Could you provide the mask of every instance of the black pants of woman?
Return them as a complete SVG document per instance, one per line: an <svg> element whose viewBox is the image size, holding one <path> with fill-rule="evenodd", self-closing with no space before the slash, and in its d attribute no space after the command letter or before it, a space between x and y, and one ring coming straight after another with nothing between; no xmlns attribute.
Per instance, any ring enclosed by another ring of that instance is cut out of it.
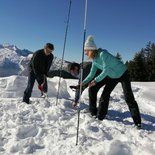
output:
<svg viewBox="0 0 155 155"><path fill-rule="evenodd" d="M125 99L126 102L128 106L132 117L135 124L135 125L140 124L141 124L141 118L137 102L136 102L132 91L130 79L129 73L127 70L120 78L116 79L112 79L108 77L108 76L94 86L89 88L89 109L92 115L97 115L97 116L99 120L103 120L105 117L108 111L108 107L109 103L110 95L113 90L118 83L121 82ZM99 103L98 109L96 104L97 100L97 94L99 90L102 86L105 86L100 98Z"/></svg>

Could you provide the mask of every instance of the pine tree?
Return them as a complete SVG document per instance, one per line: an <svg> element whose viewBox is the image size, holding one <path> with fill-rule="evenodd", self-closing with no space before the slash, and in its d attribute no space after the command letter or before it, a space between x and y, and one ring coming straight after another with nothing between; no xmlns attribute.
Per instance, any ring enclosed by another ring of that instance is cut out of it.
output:
<svg viewBox="0 0 155 155"><path fill-rule="evenodd" d="M129 72L130 72L132 82L133 81L155 81L155 43L153 43L149 42L146 46L146 47L141 49L141 51L136 53L133 60L132 60L128 62L126 62L126 63L128 67Z"/></svg>
<svg viewBox="0 0 155 155"><path fill-rule="evenodd" d="M135 54L133 61L130 61L128 65L128 68L131 75L131 80L134 81L147 81L146 73L145 62L145 56L143 48L141 51Z"/></svg>
<svg viewBox="0 0 155 155"><path fill-rule="evenodd" d="M155 44L150 42L149 42L146 47L145 50L146 60L146 64L148 77L148 81L155 81Z"/></svg>

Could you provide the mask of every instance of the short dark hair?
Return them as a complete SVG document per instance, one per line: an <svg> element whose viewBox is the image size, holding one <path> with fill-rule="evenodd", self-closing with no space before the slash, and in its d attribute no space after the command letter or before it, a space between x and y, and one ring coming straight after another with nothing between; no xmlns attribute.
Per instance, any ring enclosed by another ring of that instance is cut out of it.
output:
<svg viewBox="0 0 155 155"><path fill-rule="evenodd" d="M74 69L76 66L78 69L78 73L80 69L80 64L73 62L74 63L70 63L68 66L68 71L70 71Z"/></svg>
<svg viewBox="0 0 155 155"><path fill-rule="evenodd" d="M45 47L49 48L50 50L54 50L54 45L51 43L46 43Z"/></svg>

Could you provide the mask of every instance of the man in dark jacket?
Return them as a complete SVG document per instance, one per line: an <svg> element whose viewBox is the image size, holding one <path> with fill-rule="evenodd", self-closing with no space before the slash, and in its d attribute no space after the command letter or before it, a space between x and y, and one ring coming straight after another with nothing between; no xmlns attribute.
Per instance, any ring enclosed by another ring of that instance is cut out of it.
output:
<svg viewBox="0 0 155 155"><path fill-rule="evenodd" d="M74 63L69 63L68 66L68 71L67 69L65 70L50 70L48 73L48 77L52 78L56 76L63 77L61 78L68 79L78 79L79 69L80 71L80 65L78 63L72 62Z"/></svg>
<svg viewBox="0 0 155 155"><path fill-rule="evenodd" d="M29 98L31 97L32 91L35 81L36 79L38 83L38 89L43 93L47 93L48 88L47 85L47 79L46 77L49 70L51 66L53 59L53 55L52 53L54 49L54 45L50 43L46 43L46 46L45 44L44 49L41 49L35 52L32 57L29 66L29 70L28 83L27 87L24 92L23 101L23 102L27 102L25 103L30 104Z"/></svg>

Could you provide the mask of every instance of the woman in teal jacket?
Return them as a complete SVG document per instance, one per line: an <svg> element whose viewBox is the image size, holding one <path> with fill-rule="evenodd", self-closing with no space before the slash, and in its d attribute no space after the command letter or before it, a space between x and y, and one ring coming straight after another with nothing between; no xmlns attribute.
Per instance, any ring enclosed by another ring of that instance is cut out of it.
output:
<svg viewBox="0 0 155 155"><path fill-rule="evenodd" d="M121 82L126 102L127 102L132 117L135 124L138 128L141 128L141 119L139 110L137 102L136 102L132 91L129 73L126 66L119 60L108 52L107 50L99 49L97 49L92 36L88 36L87 40L86 40L84 48L85 54L86 55L91 59L92 59L92 66L89 75L83 80L82 85L88 84L89 88L89 108L90 112L92 115L96 115L99 120L103 120L105 117L107 113L108 109L110 95L112 91L119 82ZM97 101L97 93L102 86L103 86L105 85L104 89L101 95L98 108L96 103ZM101 69L101 73L96 77L94 77L97 70L97 69Z"/></svg>

